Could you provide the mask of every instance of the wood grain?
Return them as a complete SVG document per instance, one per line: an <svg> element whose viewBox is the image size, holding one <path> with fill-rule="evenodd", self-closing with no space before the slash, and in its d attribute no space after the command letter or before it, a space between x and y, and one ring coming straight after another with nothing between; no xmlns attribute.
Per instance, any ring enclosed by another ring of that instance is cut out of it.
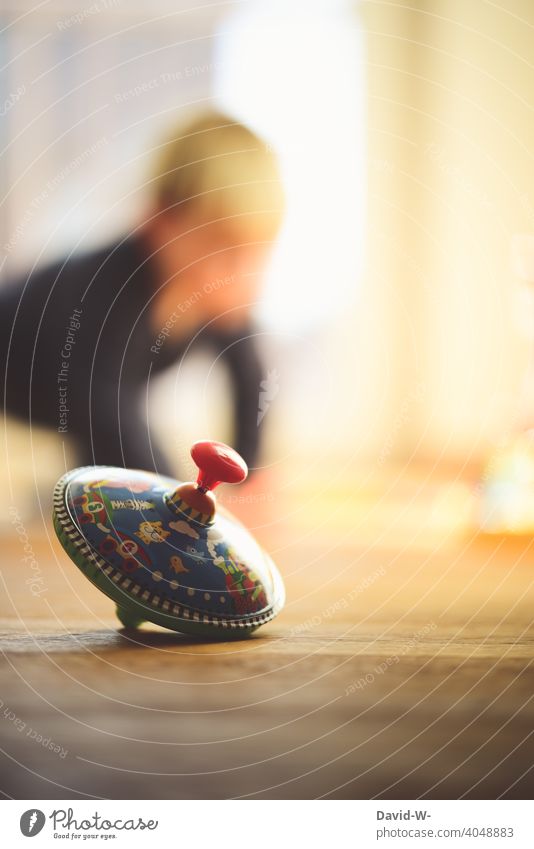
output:
<svg viewBox="0 0 534 849"><path fill-rule="evenodd" d="M65 557L47 524L27 530L45 587L39 597L30 592L28 564L23 562L20 540L13 531L4 537L1 567L2 592L0 699L1 790L5 796L19 798L497 798L530 798L534 784L534 553L530 539L485 538L436 523L427 508L430 496L419 491L410 498L398 492L398 502L376 497L369 521L363 523L361 510L341 517L335 505L327 528L316 521L312 512L286 521L262 522L256 514L255 530L280 564L287 583L288 605L277 620L246 641L216 644L150 628L131 634L118 631L111 603L98 593Z"/></svg>

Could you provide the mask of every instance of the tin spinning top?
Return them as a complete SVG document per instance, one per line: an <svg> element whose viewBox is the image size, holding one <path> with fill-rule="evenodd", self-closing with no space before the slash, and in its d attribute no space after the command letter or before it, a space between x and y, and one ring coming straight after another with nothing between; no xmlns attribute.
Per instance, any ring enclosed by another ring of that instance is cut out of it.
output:
<svg viewBox="0 0 534 849"><path fill-rule="evenodd" d="M58 481L54 494L54 527L63 548L88 579L117 604L117 617L125 627L136 627L145 620L176 631L220 638L251 632L277 615L285 600L284 587L277 568L247 530L227 511L217 505L212 491L220 482L239 483L247 477L247 466L237 452L222 443L204 441L193 444L191 454L199 469L197 483L182 483L147 472L100 466L79 468L68 473Z"/></svg>

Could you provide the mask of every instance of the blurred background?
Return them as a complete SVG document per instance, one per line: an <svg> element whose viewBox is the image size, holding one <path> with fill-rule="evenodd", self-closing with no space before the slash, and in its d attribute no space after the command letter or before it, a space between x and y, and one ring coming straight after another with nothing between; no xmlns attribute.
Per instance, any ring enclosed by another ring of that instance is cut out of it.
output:
<svg viewBox="0 0 534 849"><path fill-rule="evenodd" d="M292 497L295 515L313 509L313 493L327 491L341 510L354 511L358 495L414 474L436 482L435 500L423 498L438 532L472 514L473 490L492 454L533 423L534 380L531 373L534 308L529 287L534 226L533 89L534 6L527 0L513 0L504 7L481 0L368 1L266 0L190 4L177 0L105 0L28 4L4 0L1 13L2 121L1 281L73 250L86 250L124 232L142 216L151 155L162 134L193 107L218 105L260 133L279 154L287 195L287 217L271 263L258 313L273 396L260 426L265 429L262 471L250 484L254 498L278 513L290 492L308 492L304 500ZM190 442L201 435L230 439L224 372L206 356L186 361L177 386L175 369L158 379L151 402L153 426L165 438L169 455L184 463ZM5 458L0 486L3 501L31 514L65 466L63 446L57 436L5 420L3 447Z"/></svg>
<svg viewBox="0 0 534 849"><path fill-rule="evenodd" d="M534 3L529 0L229 0L3 0L0 12L1 96L0 287L50 261L107 244L134 229L147 215L152 166L166 133L198 109L220 108L249 126L279 155L288 208L256 309L265 372L258 388L258 425L263 436L260 465L244 486L219 488L218 498L243 520L281 568L288 602L277 620L248 642L207 644L147 627L134 638L118 632L112 603L70 562L51 529L52 488L59 476L77 463L67 436L2 417L0 476L0 648L6 657L0 736L6 740L3 794L28 799L64 797L65 790L90 797L223 798L234 796L381 798L531 798L534 472ZM191 476L190 444L201 437L233 442L230 376L209 351L198 351L156 377L148 399L152 428L177 474ZM69 750L59 759L20 731L21 724Z"/></svg>

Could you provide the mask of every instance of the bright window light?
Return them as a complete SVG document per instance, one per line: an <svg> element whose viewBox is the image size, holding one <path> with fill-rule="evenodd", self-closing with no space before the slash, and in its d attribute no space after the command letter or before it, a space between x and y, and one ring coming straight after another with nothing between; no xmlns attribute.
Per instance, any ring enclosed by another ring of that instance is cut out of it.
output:
<svg viewBox="0 0 534 849"><path fill-rule="evenodd" d="M363 249L363 215L365 196L363 137L364 132L362 36L353 10L344 2L285 2L254 0L223 23L217 51L216 98L219 104L265 137L278 153L288 201L285 225L274 250L259 317L265 326L293 332L314 326L337 311L344 310L356 294Z"/></svg>

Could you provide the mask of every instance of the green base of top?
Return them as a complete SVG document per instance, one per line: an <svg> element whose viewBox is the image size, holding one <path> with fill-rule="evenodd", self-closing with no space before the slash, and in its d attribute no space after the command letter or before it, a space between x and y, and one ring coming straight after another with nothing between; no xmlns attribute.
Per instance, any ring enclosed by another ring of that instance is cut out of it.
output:
<svg viewBox="0 0 534 849"><path fill-rule="evenodd" d="M146 621L180 633L211 638L218 641L227 641L245 638L255 631L260 626L238 626L234 628L214 625L183 619L150 609L130 597L105 574L98 565L80 553L79 549L66 534L55 514L53 520L55 531L62 546L74 563L91 582L117 605L116 612L118 618L125 628L136 628Z"/></svg>
<svg viewBox="0 0 534 849"><path fill-rule="evenodd" d="M138 615L135 611L128 607L120 605L116 605L116 614L119 620L125 628L132 629L138 628L146 620Z"/></svg>

